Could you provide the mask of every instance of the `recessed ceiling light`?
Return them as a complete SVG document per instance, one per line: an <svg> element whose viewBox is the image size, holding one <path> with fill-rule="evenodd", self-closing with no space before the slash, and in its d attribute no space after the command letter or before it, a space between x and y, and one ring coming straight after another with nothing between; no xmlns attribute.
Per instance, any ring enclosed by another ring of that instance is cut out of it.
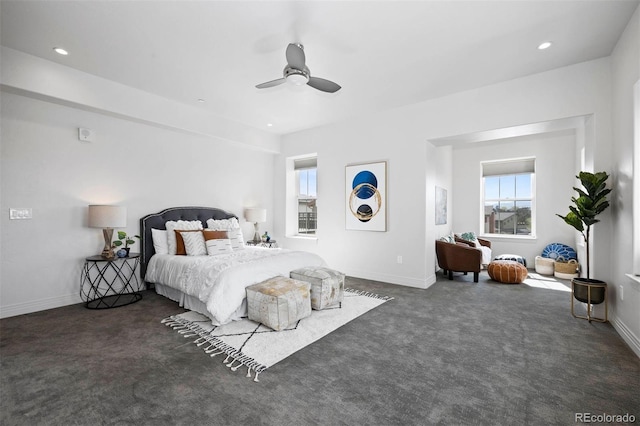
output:
<svg viewBox="0 0 640 426"><path fill-rule="evenodd" d="M271 123L267 123L267 127L271 127L274 125Z"/></svg>
<svg viewBox="0 0 640 426"><path fill-rule="evenodd" d="M538 47L539 50L544 50L550 48L552 44L552 42L548 41L541 43Z"/></svg>
<svg viewBox="0 0 640 426"><path fill-rule="evenodd" d="M205 103L205 100L201 98L200 98L196 100L200 103Z"/></svg>
<svg viewBox="0 0 640 426"><path fill-rule="evenodd" d="M65 49L58 47L53 48L53 50L57 53L61 55L68 55L68 51L65 50Z"/></svg>

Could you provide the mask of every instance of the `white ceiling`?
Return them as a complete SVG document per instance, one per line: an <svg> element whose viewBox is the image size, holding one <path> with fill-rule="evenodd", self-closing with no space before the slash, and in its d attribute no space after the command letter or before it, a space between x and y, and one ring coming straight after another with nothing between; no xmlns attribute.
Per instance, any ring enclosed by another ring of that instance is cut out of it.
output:
<svg viewBox="0 0 640 426"><path fill-rule="evenodd" d="M384 110L609 55L639 2L635 0L571 1L234 1L0 1L2 45L175 100L209 110L213 114L277 134L285 134L358 115ZM332 95L304 86L283 85L259 91L254 85L281 77L288 42L303 43L311 74L338 82L343 89ZM546 51L537 50L538 44L549 39L555 44ZM57 45L71 52L64 58L51 50Z"/></svg>

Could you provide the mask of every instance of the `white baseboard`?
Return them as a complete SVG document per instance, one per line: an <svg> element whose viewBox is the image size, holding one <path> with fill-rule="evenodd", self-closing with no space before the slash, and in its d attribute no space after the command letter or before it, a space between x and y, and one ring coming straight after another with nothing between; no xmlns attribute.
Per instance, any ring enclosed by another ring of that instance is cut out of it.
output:
<svg viewBox="0 0 640 426"><path fill-rule="evenodd" d="M77 293L68 295L59 296L10 305L0 306L0 318L4 318L31 313L79 303L83 302L82 301Z"/></svg>
<svg viewBox="0 0 640 426"><path fill-rule="evenodd" d="M432 285L436 281L435 274L425 279L421 279L390 274L378 273L372 273L369 271L353 269L343 271L346 275L359 278L366 279L388 283L400 285L417 288L425 289Z"/></svg>
<svg viewBox="0 0 640 426"><path fill-rule="evenodd" d="M623 339L630 347L636 355L640 358L640 339L621 321L615 317L609 321L618 333Z"/></svg>

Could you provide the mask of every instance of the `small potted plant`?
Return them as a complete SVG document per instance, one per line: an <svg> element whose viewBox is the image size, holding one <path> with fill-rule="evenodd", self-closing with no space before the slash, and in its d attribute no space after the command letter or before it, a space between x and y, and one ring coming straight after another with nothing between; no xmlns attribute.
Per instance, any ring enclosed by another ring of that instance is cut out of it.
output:
<svg viewBox="0 0 640 426"><path fill-rule="evenodd" d="M121 247L116 253L118 257L125 258L123 257L128 257L130 249L129 245L135 244L135 240L131 238L136 238L141 239L138 235L132 237L128 236L125 231L117 231L117 240L113 242L114 248Z"/></svg>
<svg viewBox="0 0 640 426"><path fill-rule="evenodd" d="M590 278L590 234L591 226L599 222L596 216L603 212L609 205L606 197L612 190L605 187L609 175L605 172L590 173L581 171L577 177L581 182L584 189L572 188L578 193L578 197L572 197L573 206L569 206L570 212L564 216L557 214L560 218L580 232L585 242L586 250L586 278L579 277L572 280L574 287L574 297L584 303L598 304L604 301L606 286L606 282ZM604 284L590 290L588 284Z"/></svg>

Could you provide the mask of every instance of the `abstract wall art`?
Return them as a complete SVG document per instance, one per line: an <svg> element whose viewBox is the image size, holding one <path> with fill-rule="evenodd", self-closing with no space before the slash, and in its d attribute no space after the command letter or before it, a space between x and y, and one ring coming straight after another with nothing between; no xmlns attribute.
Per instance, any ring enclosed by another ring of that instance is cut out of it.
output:
<svg viewBox="0 0 640 426"><path fill-rule="evenodd" d="M436 186L435 189L435 225L447 224L447 190L444 188Z"/></svg>
<svg viewBox="0 0 640 426"><path fill-rule="evenodd" d="M346 209L346 230L381 231L386 231L386 161L373 163L348 165L345 169Z"/></svg>

